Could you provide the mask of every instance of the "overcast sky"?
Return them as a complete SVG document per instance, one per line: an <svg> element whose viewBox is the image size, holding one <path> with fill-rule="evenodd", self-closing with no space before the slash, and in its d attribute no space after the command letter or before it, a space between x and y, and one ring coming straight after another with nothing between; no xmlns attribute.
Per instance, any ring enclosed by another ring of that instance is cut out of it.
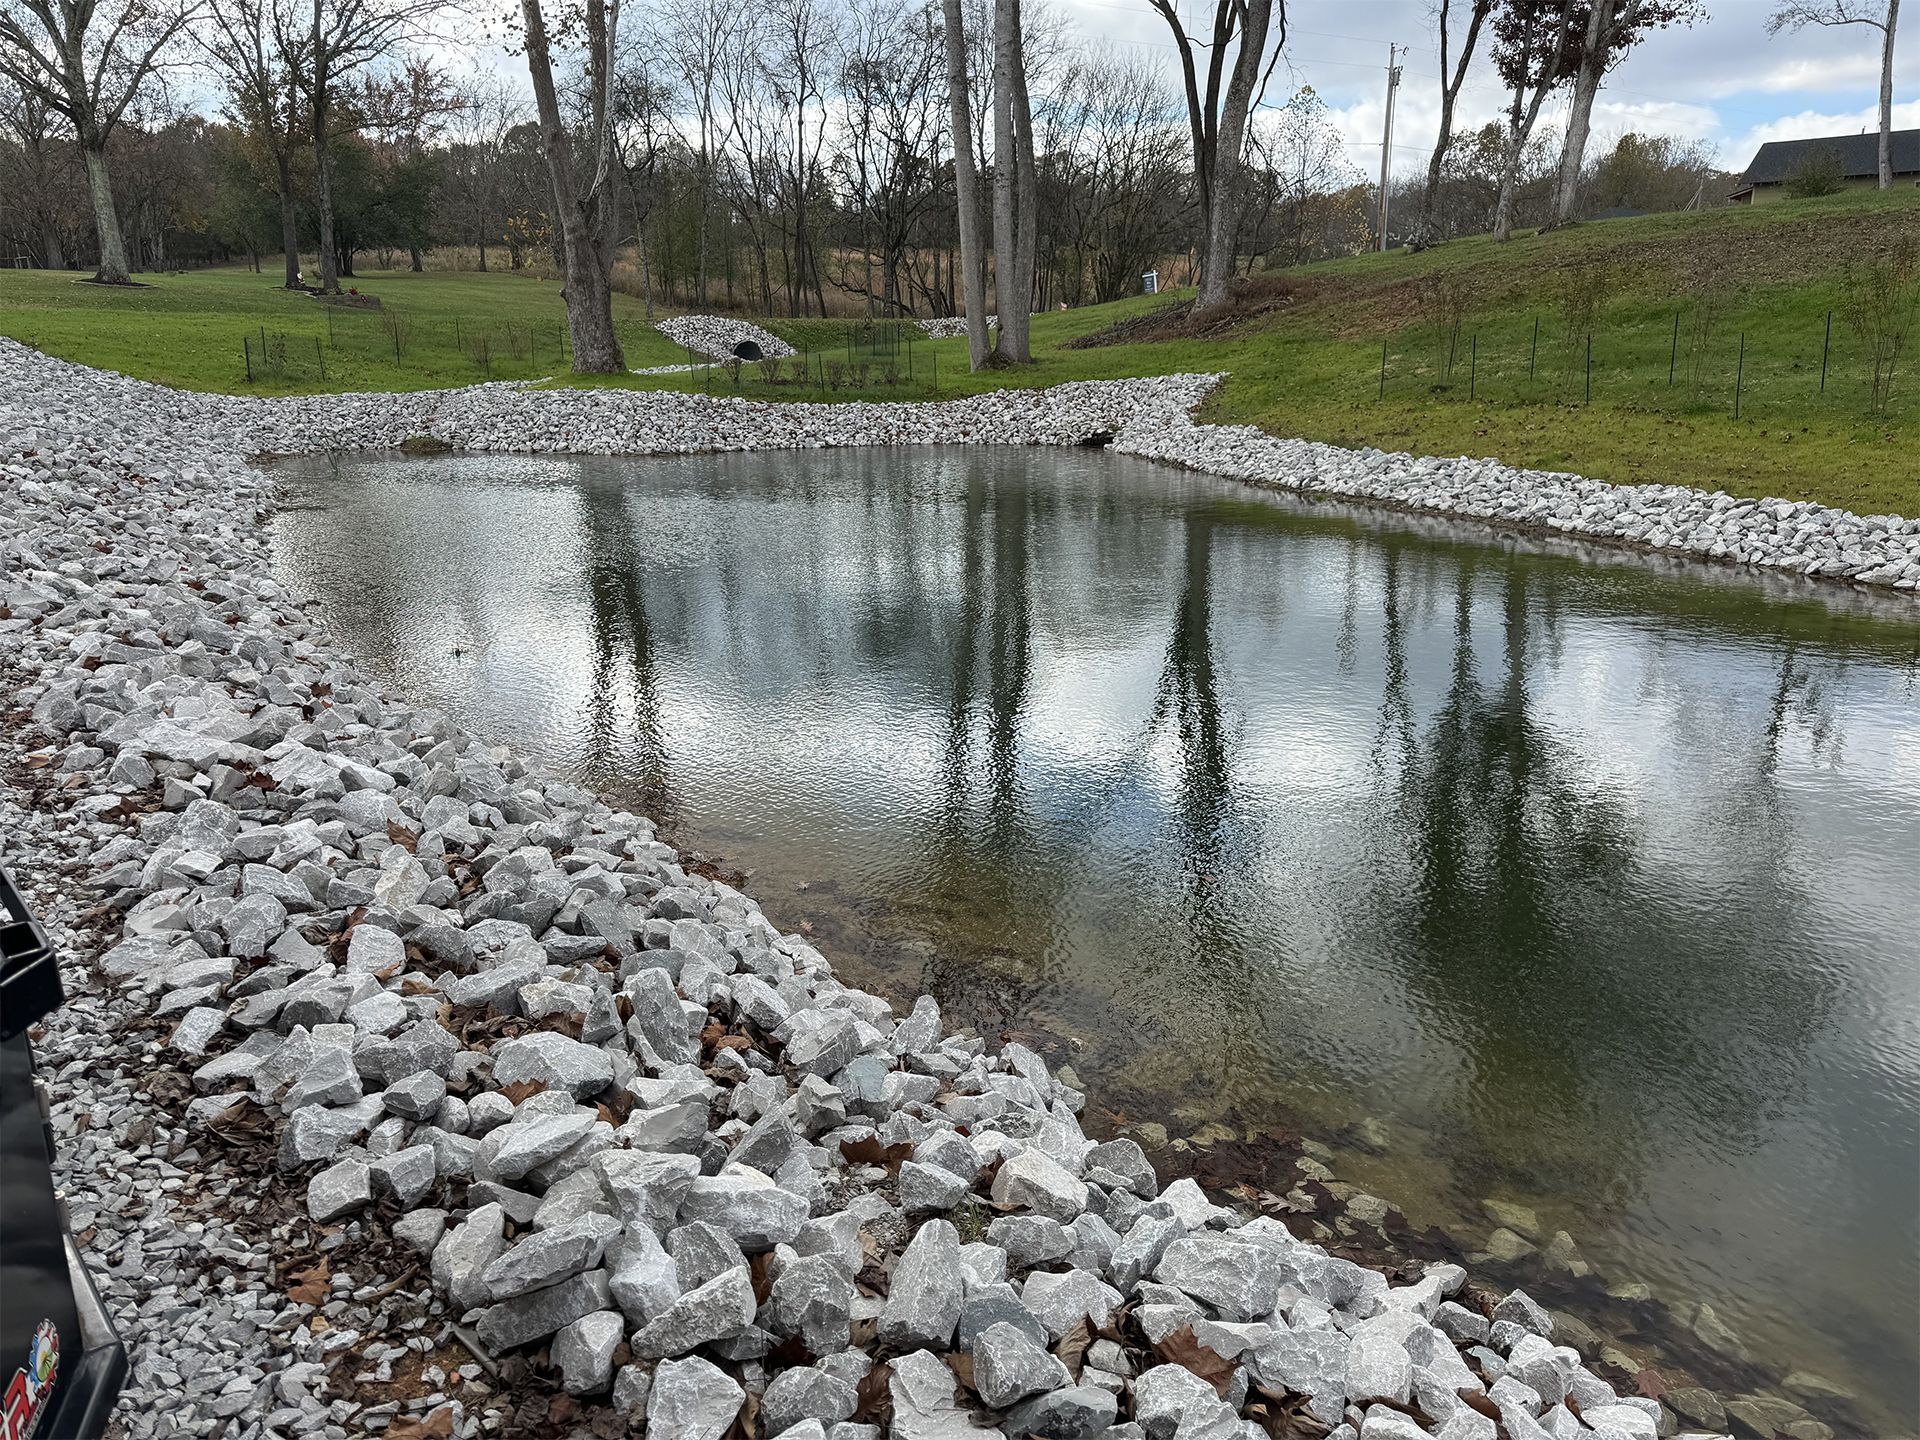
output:
<svg viewBox="0 0 1920 1440"><path fill-rule="evenodd" d="M1768 37L1764 26L1773 0L1704 0L1711 17L1690 28L1658 33L1633 50L1609 78L1593 111L1596 142L1633 129L1703 139L1716 146L1723 167L1739 172L1764 140L1857 132L1876 125L1880 32L1861 25ZM1269 91L1269 100L1282 101L1300 84L1312 85L1330 107L1358 168L1378 174L1389 42L1409 47L1396 108L1395 172L1423 167L1437 127L1439 78L1434 10L1427 0L1288 0L1286 61ZM1176 61L1165 23L1141 0L1055 0L1084 31ZM1920 13L1900 33L1896 54L1894 125L1920 127ZM1463 93L1458 128L1473 128L1495 116L1502 97L1488 65L1478 63ZM1556 122L1563 106L1542 116Z"/></svg>

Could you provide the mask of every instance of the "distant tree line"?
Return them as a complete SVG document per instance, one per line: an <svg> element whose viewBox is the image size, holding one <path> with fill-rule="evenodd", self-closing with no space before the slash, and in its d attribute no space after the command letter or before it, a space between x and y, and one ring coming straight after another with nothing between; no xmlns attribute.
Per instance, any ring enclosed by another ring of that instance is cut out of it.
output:
<svg viewBox="0 0 1920 1440"><path fill-rule="evenodd" d="M564 278L578 366L619 369L607 295L620 287L647 301L793 314L967 315L974 364L1023 362L1029 312L1133 294L1148 269L1196 287L1201 311L1225 303L1235 281L1254 271L1353 252L1378 241L1379 200L1312 88L1269 94L1287 38L1284 0L1149 1L1173 40L1176 70L1079 35L1039 0L644 0L522 0L507 38L524 59L531 92L499 76L458 83L429 58L484 27L458 0L0 0L0 260L91 269L108 283L142 270L243 258L296 284L337 291L362 263L537 267ZM1425 172L1398 182L1394 239L1424 246L1460 234L1560 224L1615 208L1658 210L1718 202L1724 188L1705 148L1654 134L1593 141L1592 108L1606 77L1651 32L1700 18L1700 0L1439 0L1441 126ZM1784 9L1777 26L1839 22L1875 6L1890 65L1894 0L1821 0ZM1476 65L1497 73L1507 97L1495 122L1458 132L1455 103ZM1550 133L1540 121L1552 97L1566 96L1564 129Z"/></svg>

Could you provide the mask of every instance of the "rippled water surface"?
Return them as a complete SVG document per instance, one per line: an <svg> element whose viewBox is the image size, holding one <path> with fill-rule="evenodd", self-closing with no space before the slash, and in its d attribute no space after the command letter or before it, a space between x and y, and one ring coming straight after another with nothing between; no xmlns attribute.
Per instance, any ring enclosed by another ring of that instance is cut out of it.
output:
<svg viewBox="0 0 1920 1440"><path fill-rule="evenodd" d="M1623 554L1577 555L1472 529L1300 504L1098 451L819 452L619 462L466 457L290 466L279 538L288 582L319 599L345 647L416 697L568 774L651 809L682 842L726 859L783 925L807 924L845 974L901 997L925 987L974 1024L1066 1039L1107 1123L1289 1125L1345 1143L1334 1168L1478 1245L1485 1196L1521 1200L1573 1235L1599 1276L1566 1292L1607 1312L1603 1286L1650 1285L1671 1332L1705 1299L1767 1372L1810 1369L1854 1392L1876 1433L1917 1430L1920 1209L1920 635L1912 608Z"/></svg>

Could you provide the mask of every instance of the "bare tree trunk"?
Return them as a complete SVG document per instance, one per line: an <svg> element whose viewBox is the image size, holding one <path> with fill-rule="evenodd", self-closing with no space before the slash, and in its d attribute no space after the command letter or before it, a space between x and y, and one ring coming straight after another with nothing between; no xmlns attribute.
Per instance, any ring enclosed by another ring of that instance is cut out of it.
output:
<svg viewBox="0 0 1920 1440"><path fill-rule="evenodd" d="M131 283L123 238L117 215L103 143L83 147L89 192L94 212L99 245L99 265L94 278L101 283L123 284Z"/></svg>
<svg viewBox="0 0 1920 1440"><path fill-rule="evenodd" d="M1439 24L1441 72L1441 109L1436 142L1429 161L1427 181L1413 235L1415 248L1432 244L1437 236L1435 216L1444 164L1451 145L1453 120L1457 100L1475 53L1480 32L1491 7L1487 0L1468 0L1472 7L1468 26L1450 77L1448 71L1450 0L1441 0Z"/></svg>
<svg viewBox="0 0 1920 1440"><path fill-rule="evenodd" d="M320 282L322 293L340 294L340 268L336 245L329 147L325 136L324 113L320 107L316 107L312 146L316 162L315 198L318 217Z"/></svg>
<svg viewBox="0 0 1920 1440"><path fill-rule="evenodd" d="M1239 214L1239 179L1242 166L1248 115L1259 78L1272 9L1272 0L1248 0L1244 12L1240 48L1220 112L1210 189L1211 203L1195 309L1200 314L1226 303L1231 283Z"/></svg>
<svg viewBox="0 0 1920 1440"><path fill-rule="evenodd" d="M565 274L564 291L575 373L622 373L627 367L612 323L610 282L601 240L579 192L569 135L561 116L553 75L547 33L539 0L522 0L525 46L541 129L543 145L561 227Z"/></svg>
<svg viewBox="0 0 1920 1440"><path fill-rule="evenodd" d="M954 158L957 223L971 368L978 371L984 364L988 353L984 269L984 238L981 234L977 169L973 149L973 125L967 69L967 55L960 0L943 0L949 95Z"/></svg>
<svg viewBox="0 0 1920 1440"><path fill-rule="evenodd" d="M1591 112L1605 70L1615 25L1631 25L1637 0L1596 0L1589 11L1583 49L1575 78L1567 129L1562 150L1552 216L1554 226L1572 221L1577 205L1585 150L1591 127Z"/></svg>
<svg viewBox="0 0 1920 1440"><path fill-rule="evenodd" d="M1885 18L1879 102L1878 187L1889 190L1893 184L1891 149L1893 91L1894 49L1900 0L1888 0L1888 10Z"/></svg>
<svg viewBox="0 0 1920 1440"><path fill-rule="evenodd" d="M300 280L299 237L291 169L291 157L283 152L276 154L276 179L280 217L282 251L284 267L284 286L288 289L298 288Z"/></svg>
<svg viewBox="0 0 1920 1440"><path fill-rule="evenodd" d="M51 270L63 270L66 264L60 231L57 221L50 217L43 223L43 242L45 266Z"/></svg>
<svg viewBox="0 0 1920 1440"><path fill-rule="evenodd" d="M1020 30L1020 0L994 0L994 108L993 223L998 322L997 354L1004 362L1031 363L1028 335L1031 300L1032 245L1024 236L1032 212L1031 194L1023 194L1017 95L1025 86L1016 77L1024 67Z"/></svg>

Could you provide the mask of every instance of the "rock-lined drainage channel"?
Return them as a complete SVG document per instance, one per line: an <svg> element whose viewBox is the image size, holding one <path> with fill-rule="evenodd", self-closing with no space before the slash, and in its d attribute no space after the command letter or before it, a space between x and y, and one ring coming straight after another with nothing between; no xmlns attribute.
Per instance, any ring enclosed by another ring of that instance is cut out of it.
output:
<svg viewBox="0 0 1920 1440"><path fill-rule="evenodd" d="M1206 379L1104 384L922 408L595 404L492 385L446 395L271 403L177 395L5 347L6 575L0 626L15 702L6 731L7 859L28 876L73 961L76 998L40 1035L77 1227L106 1265L109 1297L136 1353L125 1421L138 1434L491 1433L644 1423L656 1435L1025 1435L1417 1437L1653 1437L1673 1416L1553 1337L1553 1318L1524 1295L1480 1291L1456 1265L1384 1276L1298 1237L1281 1217L1218 1206L1189 1179L1163 1187L1136 1143L1085 1136L1082 1094L1029 1049L950 1034L926 997L906 1015L834 979L825 958L732 888L689 871L650 826L365 683L273 581L261 526L272 494L234 453L397 441L417 432L504 448L733 448L827 437L1072 443L1091 431L1177 427ZM1751 1397L1729 1407L1734 1420L1812 1440L1833 1430L1787 1402Z"/></svg>

